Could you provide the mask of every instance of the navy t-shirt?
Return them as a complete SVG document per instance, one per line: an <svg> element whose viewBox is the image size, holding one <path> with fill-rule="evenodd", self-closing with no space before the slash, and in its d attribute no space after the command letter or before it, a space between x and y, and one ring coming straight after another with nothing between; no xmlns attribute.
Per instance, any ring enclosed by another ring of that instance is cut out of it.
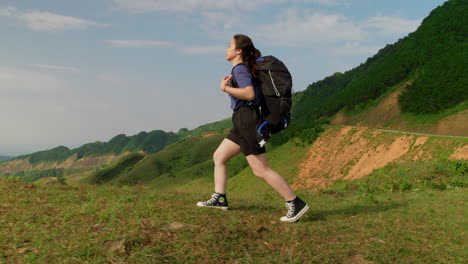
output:
<svg viewBox="0 0 468 264"><path fill-rule="evenodd" d="M243 64L239 64L235 66L234 65L232 72L235 80L238 86L233 88L244 88L248 86L254 86L253 84L253 80L252 75L248 70L247 66ZM247 101L237 98L229 94L231 101L231 107L234 111L235 110L241 106L243 105L247 105Z"/></svg>

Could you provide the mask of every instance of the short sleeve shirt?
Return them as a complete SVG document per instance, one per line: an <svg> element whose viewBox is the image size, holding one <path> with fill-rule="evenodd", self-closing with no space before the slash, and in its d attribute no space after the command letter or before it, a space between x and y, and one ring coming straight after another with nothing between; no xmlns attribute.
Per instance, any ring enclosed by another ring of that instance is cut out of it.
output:
<svg viewBox="0 0 468 264"><path fill-rule="evenodd" d="M237 88L244 88L249 86L253 86L252 74L248 71L247 66L243 64L239 64L235 66L234 65L232 72L233 72L233 76L237 84ZM246 101L240 99L233 96L229 94L231 101L231 108L234 110L238 109L241 106L246 104Z"/></svg>

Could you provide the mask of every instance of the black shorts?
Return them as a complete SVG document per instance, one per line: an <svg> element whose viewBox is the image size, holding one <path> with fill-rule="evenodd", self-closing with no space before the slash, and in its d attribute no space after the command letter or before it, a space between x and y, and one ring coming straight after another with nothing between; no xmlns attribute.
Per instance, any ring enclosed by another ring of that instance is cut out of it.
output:
<svg viewBox="0 0 468 264"><path fill-rule="evenodd" d="M265 147L260 147L258 143L257 136L257 128L260 124L261 120L258 113L256 109L244 106L242 106L234 111L232 118L233 125L234 127L226 137L228 139L234 142L240 146L242 152L245 156L252 155L256 155L260 154L265 153Z"/></svg>

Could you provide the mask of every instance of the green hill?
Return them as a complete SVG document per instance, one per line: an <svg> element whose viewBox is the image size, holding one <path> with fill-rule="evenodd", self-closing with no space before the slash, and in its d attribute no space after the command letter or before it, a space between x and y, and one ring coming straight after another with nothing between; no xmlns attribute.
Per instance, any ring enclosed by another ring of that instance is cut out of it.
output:
<svg viewBox="0 0 468 264"><path fill-rule="evenodd" d="M359 66L344 73L337 73L322 80L309 85L305 91L296 94L296 103L294 107L294 116L301 122L308 122L320 117L330 117L341 109L354 110L361 108L375 99L388 92L395 86L411 80L411 84L407 85L399 100L402 110L406 112L419 113L433 113L456 106L468 99L468 68L465 63L468 59L467 39L468 31L466 13L468 13L468 5L466 0L450 0L434 10L430 14L416 31L401 39L397 42L382 49L375 55Z"/></svg>
<svg viewBox="0 0 468 264"><path fill-rule="evenodd" d="M150 155L136 165L139 160L129 161L134 155L134 153L102 169L96 171L85 180L85 182L100 183L105 183L100 179L106 179L106 182L114 184L148 184L157 185L161 188L163 182L168 183L172 186L177 185L177 182L182 181L186 182L201 177L209 177L212 173L213 168L212 161L212 156L214 151L225 136L225 133L202 136L198 136L185 139L169 146L162 151ZM246 165L245 161L239 158L238 162L239 170L243 169Z"/></svg>

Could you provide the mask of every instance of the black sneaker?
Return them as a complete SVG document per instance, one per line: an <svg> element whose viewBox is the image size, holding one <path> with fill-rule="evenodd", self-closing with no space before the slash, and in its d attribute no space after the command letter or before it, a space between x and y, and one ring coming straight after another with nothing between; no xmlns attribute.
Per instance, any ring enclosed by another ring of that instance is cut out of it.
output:
<svg viewBox="0 0 468 264"><path fill-rule="evenodd" d="M208 207L220 209L225 211L228 210L228 203L225 195L221 195L221 194L214 192L211 199L204 202L199 202L198 201L197 206L202 207Z"/></svg>
<svg viewBox="0 0 468 264"><path fill-rule="evenodd" d="M294 222L298 221L309 208L308 204L298 197L297 197L292 201L287 201L285 205L288 210L287 215L282 217L281 218L280 220L284 222Z"/></svg>

